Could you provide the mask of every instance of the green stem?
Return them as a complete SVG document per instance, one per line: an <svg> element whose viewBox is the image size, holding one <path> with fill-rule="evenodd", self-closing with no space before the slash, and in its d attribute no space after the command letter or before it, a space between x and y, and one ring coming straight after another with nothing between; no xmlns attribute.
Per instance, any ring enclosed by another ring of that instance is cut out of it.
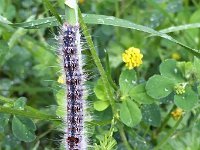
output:
<svg viewBox="0 0 200 150"><path fill-rule="evenodd" d="M171 117L171 113L176 107L174 104L173 106L167 115L159 128L157 129L156 134L157 136L159 134L166 125L166 124L170 118Z"/></svg>
<svg viewBox="0 0 200 150"><path fill-rule="evenodd" d="M8 107L0 106L0 112L5 113L17 115L26 116L32 118L38 119L51 120L60 120L55 116L46 114L37 110L38 109L33 108L29 106L25 106L25 110L19 110ZM0 102L5 103L13 104L15 101L14 99L12 100L9 98L4 97L0 95Z"/></svg>
<svg viewBox="0 0 200 150"><path fill-rule="evenodd" d="M78 12L79 17L80 25L83 30L83 33L85 37L87 42L93 59L97 67L102 79L104 86L105 84L106 93L108 97L109 101L110 99L110 104L112 108L112 112L114 113L114 116L117 115L117 110L115 104L114 96L109 85L110 85L107 77L100 60L96 52L91 36L88 31L86 24L84 23L80 9L79 10L79 14Z"/></svg>
<svg viewBox="0 0 200 150"><path fill-rule="evenodd" d="M115 17L119 18L120 17L119 13L120 15L119 2L120 1L116 0L115 3L115 10L116 14L115 12ZM120 38L119 28L115 28L115 29L117 40L121 39Z"/></svg>
<svg viewBox="0 0 200 150"><path fill-rule="evenodd" d="M55 120L59 121L59 118L55 116L42 113L42 112L37 111L37 112L30 110L24 110L12 109L14 108L0 106L0 113L5 113L9 114L18 115L30 118L45 120Z"/></svg>
<svg viewBox="0 0 200 150"><path fill-rule="evenodd" d="M8 98L4 97L0 95L0 102L5 103L13 104L12 103L14 102L12 101Z"/></svg>
<svg viewBox="0 0 200 150"><path fill-rule="evenodd" d="M200 49L200 41L198 41L198 49ZM200 38L200 29L198 29L198 35Z"/></svg>
<svg viewBox="0 0 200 150"><path fill-rule="evenodd" d="M104 70L100 60L96 52L91 36L88 31L86 24L84 23L80 9L79 10L79 14L78 12L79 17L80 25L83 30L83 33L85 37L91 53L93 59L101 76L103 83L105 86L106 92L108 99L109 99L113 114L114 118L115 118L119 117L116 115L118 114L115 102L114 95L112 92L108 78L105 71ZM126 138L124 131L122 127L119 127L120 134L123 141L128 150L131 150L131 148Z"/></svg>
<svg viewBox="0 0 200 150"><path fill-rule="evenodd" d="M110 85L116 90L118 90L118 88L114 81L113 80L111 76L111 71L109 61L109 56L107 52L108 51L105 51L106 59L106 72Z"/></svg>
<svg viewBox="0 0 200 150"><path fill-rule="evenodd" d="M120 124L118 128L119 128L120 135L124 144L124 146L125 146L127 150L132 150L132 149L127 140L124 130L122 125Z"/></svg>
<svg viewBox="0 0 200 150"><path fill-rule="evenodd" d="M51 12L56 18L59 22L61 24L63 24L62 20L57 11L56 10L49 1L50 0L43 0L43 2L45 5Z"/></svg>
<svg viewBox="0 0 200 150"><path fill-rule="evenodd" d="M182 116L176 123L175 125L168 133L163 139L154 149L155 150L163 149L160 147L163 146L175 131L181 122L183 118Z"/></svg>
<svg viewBox="0 0 200 150"><path fill-rule="evenodd" d="M38 136L37 135L36 141L38 141L45 136L51 132L54 128L55 127L51 127L51 128L47 130L47 131L43 133Z"/></svg>
<svg viewBox="0 0 200 150"><path fill-rule="evenodd" d="M150 129L150 126L148 126L145 131L142 137L145 138Z"/></svg>
<svg viewBox="0 0 200 150"><path fill-rule="evenodd" d="M200 7L198 3L194 0L192 0L192 2L197 9L199 9Z"/></svg>

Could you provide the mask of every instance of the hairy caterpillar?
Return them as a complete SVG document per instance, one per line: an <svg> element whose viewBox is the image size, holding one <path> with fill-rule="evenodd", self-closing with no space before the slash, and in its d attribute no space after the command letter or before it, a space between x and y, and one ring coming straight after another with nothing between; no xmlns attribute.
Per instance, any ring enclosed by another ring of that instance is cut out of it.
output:
<svg viewBox="0 0 200 150"><path fill-rule="evenodd" d="M67 125L65 132L64 141L66 149L71 150L82 150L86 149L86 138L84 132L84 120L85 114L84 110L85 106L84 107L85 102L84 97L85 93L85 89L84 85L85 77L83 73L82 66L81 51L80 36L79 29L79 25L77 25L73 26L66 23L65 22L62 28L62 32L59 39L60 39L61 46L60 51L62 56L63 64L64 71L66 79L65 82L67 87L66 91L67 95L67 108L66 106L67 112L66 119L65 121Z"/></svg>

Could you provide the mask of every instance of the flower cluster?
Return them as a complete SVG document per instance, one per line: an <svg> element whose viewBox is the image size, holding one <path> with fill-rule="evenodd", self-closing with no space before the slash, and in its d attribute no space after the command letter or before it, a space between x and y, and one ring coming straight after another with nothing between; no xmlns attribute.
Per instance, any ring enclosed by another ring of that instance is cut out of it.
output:
<svg viewBox="0 0 200 150"><path fill-rule="evenodd" d="M183 110L181 108L177 108L172 112L171 113L172 117L176 120L180 119L183 114Z"/></svg>
<svg viewBox="0 0 200 150"><path fill-rule="evenodd" d="M125 63L126 63L126 66L129 70L135 68L133 67L137 67L141 65L142 64L142 60L143 56L140 52L140 49L132 47L131 46L128 50L124 50L126 51L122 54L122 58Z"/></svg>
<svg viewBox="0 0 200 150"><path fill-rule="evenodd" d="M185 88L186 84L179 83L181 84L176 84L174 87L176 94L184 94L185 92Z"/></svg>

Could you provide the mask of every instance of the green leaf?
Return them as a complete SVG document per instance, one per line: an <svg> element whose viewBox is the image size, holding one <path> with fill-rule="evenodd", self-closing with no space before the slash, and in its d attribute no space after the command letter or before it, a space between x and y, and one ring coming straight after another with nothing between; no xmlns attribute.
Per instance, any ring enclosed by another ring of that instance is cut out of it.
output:
<svg viewBox="0 0 200 150"><path fill-rule="evenodd" d="M10 116L9 114L0 113L0 133L4 132L4 128L7 126Z"/></svg>
<svg viewBox="0 0 200 150"><path fill-rule="evenodd" d="M187 79L188 79L194 75L195 73L196 75L195 70L195 69L192 63L193 62L177 62L177 66L181 72L183 76Z"/></svg>
<svg viewBox="0 0 200 150"><path fill-rule="evenodd" d="M125 102L124 100L120 106L120 118L122 122L126 125L130 127L134 127L135 125L139 124L142 118L142 115L140 110L136 104L131 100L125 100Z"/></svg>
<svg viewBox="0 0 200 150"><path fill-rule="evenodd" d="M160 124L161 120L161 116L160 111L158 105L157 106L154 102L154 104L147 105L143 105L141 109L142 113L142 120L146 123L153 126L158 127Z"/></svg>
<svg viewBox="0 0 200 150"><path fill-rule="evenodd" d="M200 9L196 9L193 14L189 15L192 16L190 18L190 22L193 23L198 23L200 19L200 14L199 16L200 12Z"/></svg>
<svg viewBox="0 0 200 150"><path fill-rule="evenodd" d="M63 22L61 18L56 10L49 1L50 0L43 0L44 5L48 8L51 12L62 25L63 23Z"/></svg>
<svg viewBox="0 0 200 150"><path fill-rule="evenodd" d="M145 88L147 92L147 94L153 98L158 99L163 98L167 96L173 91L174 85L174 80L168 78L164 76L159 75L155 75L153 76L148 80Z"/></svg>
<svg viewBox="0 0 200 150"><path fill-rule="evenodd" d="M11 2L7 7L5 11L4 9L4 14L3 15L7 17L5 18L9 18L7 19L12 20L16 15L16 9L14 5L13 6Z"/></svg>
<svg viewBox="0 0 200 150"><path fill-rule="evenodd" d="M32 120L28 118L22 117L14 116L12 122L12 129L14 136L20 140L25 142L29 142L34 141L36 137L34 132L36 129L36 127Z"/></svg>
<svg viewBox="0 0 200 150"><path fill-rule="evenodd" d="M194 70L193 63L189 61L190 62L185 62L185 67L184 65L185 73L185 78L189 80L190 77L194 78L193 77L195 71ZM199 68L199 67L198 66L198 68Z"/></svg>
<svg viewBox="0 0 200 150"><path fill-rule="evenodd" d="M66 93L65 95L65 90L66 89L62 88L54 91L57 93L55 93L56 101L58 105L56 112L56 115L61 117L65 117L64 116L66 113L65 107L64 107L66 104L66 95L65 97Z"/></svg>
<svg viewBox="0 0 200 150"><path fill-rule="evenodd" d="M0 66L1 66L5 63L6 59L6 55L9 53L9 49L8 45L5 41L1 40L0 41Z"/></svg>
<svg viewBox="0 0 200 150"><path fill-rule="evenodd" d="M159 149L166 150L177 150L175 149L184 150L199 150L200 144L200 131L197 127L196 128L194 124L192 127L193 128L186 128L190 131L186 132L182 132L184 131L180 132L183 134L176 136L176 138L168 138L167 142L164 144L163 144L162 148Z"/></svg>
<svg viewBox="0 0 200 150"><path fill-rule="evenodd" d="M13 47L18 40L26 34L28 30L21 28L18 29L13 33L8 42L9 47L10 49L13 48Z"/></svg>
<svg viewBox="0 0 200 150"><path fill-rule="evenodd" d="M56 115L62 118L64 118L67 111L64 107L65 106L60 106L60 105L56 107Z"/></svg>
<svg viewBox="0 0 200 150"><path fill-rule="evenodd" d="M121 74L119 78L119 82L120 88L121 91L123 96L127 96L128 94L128 93L133 86L134 88L134 84L135 86L137 81L136 76L136 72L133 70L124 70Z"/></svg>
<svg viewBox="0 0 200 150"><path fill-rule="evenodd" d="M113 150L117 149L115 147L117 143L116 140L112 137L113 131L112 133L108 132L109 133L100 133L104 135L105 136L100 135L96 137L100 140L100 144L98 146L95 142L94 149L95 150Z"/></svg>
<svg viewBox="0 0 200 150"><path fill-rule="evenodd" d="M2 14L3 13L6 6L6 1L4 0L0 0L1 3L0 8L0 14Z"/></svg>
<svg viewBox="0 0 200 150"><path fill-rule="evenodd" d="M95 102L94 103L94 109L98 111L102 111L106 109L109 105L109 102L107 101L97 101Z"/></svg>
<svg viewBox="0 0 200 150"><path fill-rule="evenodd" d="M164 61L160 64L159 69L162 76L165 76L174 80L176 81L174 82L178 82L176 83L183 81L183 79L181 75L181 71L180 73L179 68L177 68L176 63L176 61L172 59L169 59Z"/></svg>
<svg viewBox="0 0 200 150"><path fill-rule="evenodd" d="M198 85L197 88L198 93L200 93L200 85Z"/></svg>
<svg viewBox="0 0 200 150"><path fill-rule="evenodd" d="M66 101L65 97L66 93L65 95L65 90L66 89L62 88L58 90L57 90L55 95L57 104L61 106L64 106Z"/></svg>
<svg viewBox="0 0 200 150"><path fill-rule="evenodd" d="M13 24L11 22L7 20L8 19L0 15L0 23L7 24Z"/></svg>
<svg viewBox="0 0 200 150"><path fill-rule="evenodd" d="M17 99L14 103L14 107L15 109L24 110L24 108L26 104L26 98L25 97L21 97Z"/></svg>
<svg viewBox="0 0 200 150"><path fill-rule="evenodd" d="M185 93L184 94L176 95L174 97L174 101L177 106L178 107L182 108L182 109L187 111L190 110L197 104L198 100L198 96L190 87L186 87Z"/></svg>
<svg viewBox="0 0 200 150"><path fill-rule="evenodd" d="M98 99L102 101L109 101L107 97L105 86L106 86L108 85L103 85L102 79L99 79L94 89L95 94Z"/></svg>
<svg viewBox="0 0 200 150"><path fill-rule="evenodd" d="M200 59L199 59L196 57L194 57L194 71L196 76L199 81L200 79Z"/></svg>
<svg viewBox="0 0 200 150"><path fill-rule="evenodd" d="M134 87L130 89L129 93L130 97L140 103L145 104L150 104L154 102L154 99L152 98L148 95L147 94L145 89L146 83L142 83L142 84L137 85Z"/></svg>

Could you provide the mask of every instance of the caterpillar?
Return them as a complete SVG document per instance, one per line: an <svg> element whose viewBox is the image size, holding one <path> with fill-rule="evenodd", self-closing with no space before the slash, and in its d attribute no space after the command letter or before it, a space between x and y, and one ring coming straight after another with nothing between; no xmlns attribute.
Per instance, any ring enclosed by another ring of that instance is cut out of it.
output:
<svg viewBox="0 0 200 150"><path fill-rule="evenodd" d="M86 149L86 138L84 132L84 120L85 114L84 110L85 106L84 107L85 102L84 97L85 93L85 89L84 85L85 77L82 67L81 48L80 40L79 25L75 25L75 26L64 23L63 27L62 28L62 32L60 38L60 50L63 62L62 61L65 77L65 83L67 87L66 89L67 99L67 107L66 105L67 113L65 120L66 119L65 121L67 125L65 131L66 132L64 138L64 144L67 150L82 150Z"/></svg>

